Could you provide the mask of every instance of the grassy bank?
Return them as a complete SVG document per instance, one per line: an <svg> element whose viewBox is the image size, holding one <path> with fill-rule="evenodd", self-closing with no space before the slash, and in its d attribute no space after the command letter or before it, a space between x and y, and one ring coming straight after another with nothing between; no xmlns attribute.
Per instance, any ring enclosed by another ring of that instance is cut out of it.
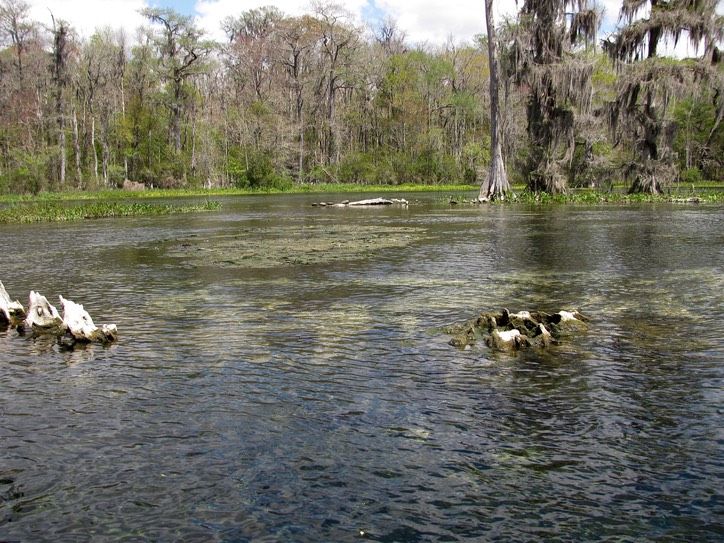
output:
<svg viewBox="0 0 724 543"><path fill-rule="evenodd" d="M630 194L623 192L602 192L591 190L582 190L564 194L532 193L525 191L516 193L505 201L508 202L539 204L619 204L642 203L724 203L724 191L700 191L674 192L667 194Z"/></svg>
<svg viewBox="0 0 724 543"><path fill-rule="evenodd" d="M439 194L441 202L447 199L462 201L465 196L470 199L477 197L478 187L469 185L372 185L315 183L311 184L295 184L289 190L215 189L153 189L142 191L129 191L118 189L110 189L94 191L46 192L35 195L0 195L0 202L13 206L17 204L36 204L77 201L81 207L87 204L91 217L197 211L202 209L186 209L180 206L163 206L135 208L130 204L126 205L118 204L110 207L105 215L96 215L91 205L82 202L109 202L178 198L184 197L207 198L217 196L235 196L269 194L320 194L341 193L376 194L410 192L434 192ZM672 187L671 193L662 195L636 194L627 194L624 186L614 186L612 190L578 189L565 194L554 195L529 193L523 185L513 187L514 196L507 201L539 203L599 203L662 202L685 198L698 198L701 203L724 202L724 183L702 182L692 185ZM52 216L54 208L49 208L47 215ZM85 218L74 215L72 218Z"/></svg>
<svg viewBox="0 0 724 543"><path fill-rule="evenodd" d="M59 200L53 201L14 202L5 209L0 210L0 224L62 221L145 215L166 215L176 213L190 213L217 209L221 206L218 202L208 201L198 205L176 205L145 203L138 202L129 204L117 202L97 201L72 205L68 205Z"/></svg>
<svg viewBox="0 0 724 543"><path fill-rule="evenodd" d="M467 185L370 185L313 183L314 184L296 184L287 190L270 189L268 190L256 189L219 188L207 189L153 189L142 191L129 191L118 189L111 189L91 191L42 192L36 195L0 195L0 203L52 201L87 200L149 199L156 198L227 196L268 194L345 193L379 193L402 192L440 192L477 191L478 187Z"/></svg>

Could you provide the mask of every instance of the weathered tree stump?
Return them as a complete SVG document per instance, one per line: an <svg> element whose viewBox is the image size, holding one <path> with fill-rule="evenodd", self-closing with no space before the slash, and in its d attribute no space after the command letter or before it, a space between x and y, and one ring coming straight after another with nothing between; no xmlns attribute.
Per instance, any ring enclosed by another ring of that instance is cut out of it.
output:
<svg viewBox="0 0 724 543"><path fill-rule="evenodd" d="M487 312L460 325L448 327L445 331L454 336L449 342L453 346L463 349L482 341L492 349L503 351L516 351L532 348L545 348L558 343L557 336L566 331L573 330L586 330L588 319L576 311L562 311L552 314L537 311L533 312L523 311L516 313L510 313L507 309L497 312Z"/></svg>
<svg viewBox="0 0 724 543"><path fill-rule="evenodd" d="M29 297L29 306L26 318L22 326L35 332L50 333L62 333L63 329L63 320L54 306L50 304L46 297L35 291L31 291Z"/></svg>
<svg viewBox="0 0 724 543"><path fill-rule="evenodd" d="M97 327L88 313L81 305L59 296L63 309L63 315L62 319L55 307L48 301L46 297L35 291L31 291L29 295L29 304L27 314L19 302L11 300L2 282L0 282L0 325L16 328L19 334L23 335L28 331L35 335L53 337L63 346L71 346L76 343L111 343L117 339L117 327L113 324Z"/></svg>
<svg viewBox="0 0 724 543"><path fill-rule="evenodd" d="M83 306L60 296L60 301L63 308L63 321L68 333L74 340L84 342L94 342L107 343L115 341L117 337L117 328L114 324L108 325L103 325L100 329L94 324L91 317Z"/></svg>
<svg viewBox="0 0 724 543"><path fill-rule="evenodd" d="M17 327L19 325L25 320L26 316L25 310L20 302L11 300L2 282L0 280L0 325L5 326Z"/></svg>

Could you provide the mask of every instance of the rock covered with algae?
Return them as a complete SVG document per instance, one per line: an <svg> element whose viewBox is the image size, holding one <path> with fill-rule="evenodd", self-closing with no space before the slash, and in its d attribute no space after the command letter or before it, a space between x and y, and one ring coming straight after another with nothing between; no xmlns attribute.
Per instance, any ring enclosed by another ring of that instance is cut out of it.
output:
<svg viewBox="0 0 724 543"><path fill-rule="evenodd" d="M557 336L566 331L585 330L589 319L577 311L568 311L564 310L551 314L540 311L521 311L517 313L511 313L506 309L495 312L486 312L461 324L447 327L445 331L454 337L448 343L458 348L463 349L482 341L490 348L503 351L516 351L532 348L545 348L558 342Z"/></svg>

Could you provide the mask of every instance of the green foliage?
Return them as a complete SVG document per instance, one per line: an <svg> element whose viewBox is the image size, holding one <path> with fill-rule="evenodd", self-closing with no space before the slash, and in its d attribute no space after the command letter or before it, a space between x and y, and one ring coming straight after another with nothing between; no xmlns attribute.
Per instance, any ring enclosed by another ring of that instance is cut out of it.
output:
<svg viewBox="0 0 724 543"><path fill-rule="evenodd" d="M699 170L699 180L705 175L715 179L724 162L724 130L720 127L710 140L709 137L715 125L717 112L709 91L704 91L700 99L687 98L676 104L673 115L678 127L674 148L679 160L678 164L681 171L681 179L695 175L690 170L695 169ZM698 180L692 177L692 181Z"/></svg>
<svg viewBox="0 0 724 543"><path fill-rule="evenodd" d="M271 150L261 150L250 147L235 147L230 150L227 165L226 173L232 180L235 187L242 189L265 189L284 190L292 185L291 177L278 171L274 161L275 155Z"/></svg>
<svg viewBox="0 0 724 543"><path fill-rule="evenodd" d="M43 152L28 152L21 150L16 150L11 152L9 164L3 176L4 181L0 181L0 192L5 193L28 194L37 194L48 188L47 173L49 166L49 158L47 154Z"/></svg>
<svg viewBox="0 0 724 543"><path fill-rule="evenodd" d="M694 167L683 170L680 173L680 179L681 183L690 184L700 183L703 179L702 173L699 169Z"/></svg>
<svg viewBox="0 0 724 543"><path fill-rule="evenodd" d="M371 182L375 179L375 166L373 161L373 157L366 153L351 153L343 159L339 166L338 173L338 178L339 182L344 183L367 184Z"/></svg>
<svg viewBox="0 0 724 543"><path fill-rule="evenodd" d="M481 142L471 142L465 145L463 149L463 177L466 182L471 183L482 183L487 168L491 159L490 136L486 134L481 140Z"/></svg>
<svg viewBox="0 0 724 543"><path fill-rule="evenodd" d="M110 164L108 168L108 181L110 186L122 187L123 183L125 180L125 169L123 166L116 164Z"/></svg>

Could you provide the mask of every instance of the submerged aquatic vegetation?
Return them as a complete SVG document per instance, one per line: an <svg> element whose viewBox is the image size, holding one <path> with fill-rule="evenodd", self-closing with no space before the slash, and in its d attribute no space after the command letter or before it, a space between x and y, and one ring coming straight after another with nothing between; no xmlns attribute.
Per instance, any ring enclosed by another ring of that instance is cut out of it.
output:
<svg viewBox="0 0 724 543"><path fill-rule="evenodd" d="M75 205L68 205L55 201L48 201L18 204L13 204L4 209L0 210L0 223L24 223L61 221L144 215L165 215L177 213L187 213L214 210L221 207L221 203L207 200L203 204L183 205L177 205L150 203L134 203L106 202L102 201Z"/></svg>
<svg viewBox="0 0 724 543"><path fill-rule="evenodd" d="M194 238L185 240L175 240L167 248L165 256L180 260L175 265L195 267L244 268L264 268L291 267L367 258L391 250L404 248L422 237L426 231L415 227L370 226L356 224L344 225L337 224L332 226L317 225L296 229L285 227L253 228L244 229L235 234L200 240Z"/></svg>

